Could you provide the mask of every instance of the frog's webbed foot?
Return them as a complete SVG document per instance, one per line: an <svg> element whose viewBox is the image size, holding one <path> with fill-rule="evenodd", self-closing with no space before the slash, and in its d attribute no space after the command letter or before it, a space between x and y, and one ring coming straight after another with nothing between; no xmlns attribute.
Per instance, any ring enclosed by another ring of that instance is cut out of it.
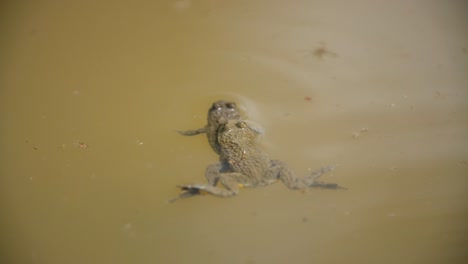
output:
<svg viewBox="0 0 468 264"><path fill-rule="evenodd" d="M304 182L311 188L335 189L347 189L336 184L334 183L328 183L317 181L317 179L321 176L326 173L334 170L336 166L326 166L328 167L323 167L317 170L312 172L311 174L304 178Z"/></svg>
<svg viewBox="0 0 468 264"><path fill-rule="evenodd" d="M206 129L207 128L203 127L195 130L177 131L177 132L182 135L188 136L192 136L204 133L206 133Z"/></svg>
<svg viewBox="0 0 468 264"><path fill-rule="evenodd" d="M220 173L218 177L219 181L225 188L221 188L213 185L205 184L181 185L176 186L180 188L184 191L177 197L170 201L175 201L181 199L205 193L220 197L230 197L235 196L239 193L239 189L242 185L241 183L247 182L248 177L242 174L238 173ZM215 166L212 167L215 168Z"/></svg>
<svg viewBox="0 0 468 264"><path fill-rule="evenodd" d="M295 173L291 170L287 164L281 161L277 160L271 161L270 173L276 177L280 178L287 187L291 189L317 188L330 189L345 189L337 184L331 183L327 183L316 181L319 177L328 172L334 170L334 166L324 167L318 170L314 171L309 175L303 178L297 177Z"/></svg>
<svg viewBox="0 0 468 264"><path fill-rule="evenodd" d="M195 185L183 185L177 186L180 188L185 191L178 197L182 196L183 198L187 198L196 195L200 194L205 193L220 197L229 197L237 195L239 191L237 184L230 186L225 186L227 189L222 188L210 185L197 184Z"/></svg>
<svg viewBox="0 0 468 264"><path fill-rule="evenodd" d="M184 189L184 187L182 186L177 186L183 189L181 190L186 190L180 194L178 196L174 198L169 200L170 203L175 202L175 201L191 197L196 195L200 195L200 191L197 189Z"/></svg>
<svg viewBox="0 0 468 264"><path fill-rule="evenodd" d="M344 189L346 190L347 188L342 187L337 184L333 183L327 183L316 181L315 180L312 184L308 185L308 187L313 188L331 189Z"/></svg>

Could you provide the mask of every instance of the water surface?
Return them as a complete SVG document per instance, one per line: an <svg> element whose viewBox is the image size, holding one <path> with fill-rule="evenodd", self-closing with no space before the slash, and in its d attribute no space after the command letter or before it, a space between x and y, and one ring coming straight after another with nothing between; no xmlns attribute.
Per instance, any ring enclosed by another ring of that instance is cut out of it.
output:
<svg viewBox="0 0 468 264"><path fill-rule="evenodd" d="M378 263L465 263L468 259L468 194L468 103L468 62L467 5L461 1L395 1L383 3L359 1L351 3L323 1L179 1L37 1L29 3L14 2L3 4L0 21L0 93L1 145L0 186L2 263ZM182 137L175 131L200 127L205 124L206 112L211 103L219 99L235 100L242 108L247 118L261 125L265 132L262 143L271 156L286 161L302 176L319 167L334 164L338 167L333 174L323 176L322 180L346 186L346 191L311 190L306 192L290 191L280 183L263 188L242 190L238 197L227 199L203 196L168 204L168 200L178 194L177 184L204 182L204 167L217 161L204 136Z"/></svg>

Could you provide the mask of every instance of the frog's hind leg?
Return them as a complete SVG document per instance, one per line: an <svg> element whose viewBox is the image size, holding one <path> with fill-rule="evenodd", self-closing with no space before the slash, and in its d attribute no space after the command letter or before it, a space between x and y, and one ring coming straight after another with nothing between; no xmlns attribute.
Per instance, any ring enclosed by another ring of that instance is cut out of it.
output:
<svg viewBox="0 0 468 264"><path fill-rule="evenodd" d="M222 188L211 185L204 184L186 185L177 186L179 187L187 192L201 192L210 194L215 196L222 197L230 197L235 196L239 193L239 189L242 185L242 182L245 182L248 177L240 173L223 173L219 175L219 180L225 188Z"/></svg>
<svg viewBox="0 0 468 264"><path fill-rule="evenodd" d="M184 199L187 198L194 196L199 195L201 194L199 190L195 189L191 189L193 190L187 190L183 192L179 195L176 197L169 200L170 203L172 203L178 200ZM180 187L179 185L178 187Z"/></svg>
<svg viewBox="0 0 468 264"><path fill-rule="evenodd" d="M295 175L294 171L291 170L287 164L281 161L277 160L272 160L271 165L268 171L268 178L279 178L284 184L287 187L291 189L302 189L307 188L307 186L303 181L303 180Z"/></svg>
<svg viewBox="0 0 468 264"><path fill-rule="evenodd" d="M333 183L325 183L317 181L318 178L327 172L332 171L335 167L325 167L313 172L309 175L303 178L297 177L295 173L289 167L286 163L278 160L272 160L271 163L270 171L269 173L282 180L282 181L288 188L293 189L316 188L338 189L343 188L338 185Z"/></svg>
<svg viewBox="0 0 468 264"><path fill-rule="evenodd" d="M212 164L207 167L205 172L205 176L209 184L213 186L216 186L220 178L222 172L223 166L223 164L222 163L218 163L216 164Z"/></svg>
<svg viewBox="0 0 468 264"><path fill-rule="evenodd" d="M323 167L319 169L314 171L309 175L303 178L303 180L308 187L314 188L335 189L347 189L336 184L334 183L328 183L317 181L317 179L321 176L326 173L334 170L336 168L333 166L326 166L328 167Z"/></svg>

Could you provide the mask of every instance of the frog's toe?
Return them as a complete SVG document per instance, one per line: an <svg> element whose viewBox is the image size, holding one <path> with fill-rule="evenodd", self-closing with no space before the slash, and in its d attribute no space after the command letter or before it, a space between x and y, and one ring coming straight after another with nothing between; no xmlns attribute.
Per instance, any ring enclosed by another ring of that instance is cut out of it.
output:
<svg viewBox="0 0 468 264"><path fill-rule="evenodd" d="M198 191L202 188L200 186L196 185L177 185L177 187L183 190L189 191L193 192L191 191Z"/></svg>
<svg viewBox="0 0 468 264"><path fill-rule="evenodd" d="M348 188L346 188L334 183L327 183L315 181L310 187L313 187L325 189L342 189L346 190Z"/></svg>
<svg viewBox="0 0 468 264"><path fill-rule="evenodd" d="M190 189L183 192L176 197L168 201L171 202L171 203L181 199L183 199L198 195L201 193L197 190L193 189Z"/></svg>

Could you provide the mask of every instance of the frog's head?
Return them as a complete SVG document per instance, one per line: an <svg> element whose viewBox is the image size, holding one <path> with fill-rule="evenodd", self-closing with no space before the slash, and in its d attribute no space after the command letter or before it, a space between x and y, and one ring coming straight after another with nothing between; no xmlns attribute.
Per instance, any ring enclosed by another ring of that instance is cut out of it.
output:
<svg viewBox="0 0 468 264"><path fill-rule="evenodd" d="M230 120L238 120L241 118L239 110L237 106L234 102L230 102L221 100L216 102L215 102L209 110L208 113L208 123L211 124L222 124L226 123Z"/></svg>

